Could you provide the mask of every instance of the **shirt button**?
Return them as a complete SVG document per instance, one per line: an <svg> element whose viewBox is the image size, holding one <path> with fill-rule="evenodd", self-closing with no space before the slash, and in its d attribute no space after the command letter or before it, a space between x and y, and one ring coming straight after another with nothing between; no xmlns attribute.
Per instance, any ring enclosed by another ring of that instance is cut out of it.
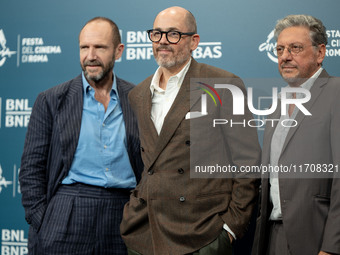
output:
<svg viewBox="0 0 340 255"><path fill-rule="evenodd" d="M181 196L179 200L181 201L179 202L184 202L185 201L185 197Z"/></svg>
<svg viewBox="0 0 340 255"><path fill-rule="evenodd" d="M104 145L104 149L108 148L106 147L108 146Z"/></svg>
<svg viewBox="0 0 340 255"><path fill-rule="evenodd" d="M188 146L192 145L191 144L190 140L188 140L184 143Z"/></svg>
<svg viewBox="0 0 340 255"><path fill-rule="evenodd" d="M106 172L107 171L110 169L106 168Z"/></svg>
<svg viewBox="0 0 340 255"><path fill-rule="evenodd" d="M102 126L105 127L105 123L103 123Z"/></svg>
<svg viewBox="0 0 340 255"><path fill-rule="evenodd" d="M178 173L181 174L185 173L184 172L184 171L181 167L179 170L178 168Z"/></svg>

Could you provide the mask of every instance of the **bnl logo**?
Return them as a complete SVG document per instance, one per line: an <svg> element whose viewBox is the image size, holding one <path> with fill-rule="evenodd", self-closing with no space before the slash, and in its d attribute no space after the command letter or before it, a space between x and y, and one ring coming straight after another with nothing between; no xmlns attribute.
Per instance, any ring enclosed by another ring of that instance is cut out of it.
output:
<svg viewBox="0 0 340 255"><path fill-rule="evenodd" d="M28 242L27 238L25 236L25 231L23 230L6 229L2 229L1 234L1 255L24 255L28 254L27 242Z"/></svg>
<svg viewBox="0 0 340 255"><path fill-rule="evenodd" d="M7 57L11 57L14 54L16 54L16 51L12 51L6 46L6 42L7 42L3 31L4 30L0 29L0 67L3 66L7 58Z"/></svg>
<svg viewBox="0 0 340 255"><path fill-rule="evenodd" d="M6 189L8 185L12 185L12 181L8 181L5 179L6 178L2 176L3 171L1 165L0 166L0 194L4 186Z"/></svg>

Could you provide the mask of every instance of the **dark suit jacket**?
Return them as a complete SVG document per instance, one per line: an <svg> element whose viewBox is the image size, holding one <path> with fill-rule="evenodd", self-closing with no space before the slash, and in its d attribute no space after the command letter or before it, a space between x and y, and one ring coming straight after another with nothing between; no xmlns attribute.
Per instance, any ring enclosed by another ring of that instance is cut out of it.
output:
<svg viewBox="0 0 340 255"><path fill-rule="evenodd" d="M334 178L310 178L306 179L296 178L284 178L280 172L279 189L284 228L290 251L292 255L311 254L318 254L319 250L340 254L340 183L339 174L334 173ZM339 165L340 161L340 78L331 78L324 69L311 89L311 100L304 105L313 116L306 116L300 111L295 118L299 125L289 130L279 161L279 165L291 165L316 164ZM268 243L268 221L272 207L269 198L269 188L268 175L262 181L260 214L258 218L256 233L253 250L253 254L266 254L265 250ZM273 134L276 127L270 124L265 130L263 143L262 164L269 165L270 147ZM268 118L273 119L280 119L280 107Z"/></svg>
<svg viewBox="0 0 340 255"><path fill-rule="evenodd" d="M141 182L131 195L129 203L125 206L121 228L122 237L128 247L143 254L185 254L195 251L213 241L221 232L225 222L237 236L241 237L246 231L258 192L256 179L250 178L239 179L225 178L190 178L190 150L197 147L196 141L190 140L190 120L184 118L189 111L200 111L200 90L192 91L194 98L190 99L190 78L223 78L226 83L232 83L244 90L244 85L238 77L226 71L207 65L198 63L193 59L176 98L164 121L159 137L151 119L151 100L150 85L152 77L148 78L130 92L129 97L131 105L137 116L140 134L142 155L144 166ZM224 137L213 133L217 130L209 127L202 136L202 142L211 141L206 149L206 159L211 163L216 163L219 159L213 153L216 144L223 144L225 163L238 166L243 165L257 165L260 160L260 149L257 136L256 129L247 127L243 128L237 127L229 128L225 126L221 128ZM219 92L225 109L230 113L232 109L232 101L230 92L225 89ZM220 108L215 106L212 100L208 100L209 115L201 118L220 118L219 113ZM251 113L247 110L244 118L251 119Z"/></svg>
<svg viewBox="0 0 340 255"><path fill-rule="evenodd" d="M78 77L39 94L34 104L26 136L24 151L22 157L19 179L21 187L22 198L22 202L25 209L26 219L35 232L39 230L45 212L48 204L61 182L67 175L73 160L79 137L83 106L83 87L81 75ZM125 122L129 158L138 182L139 180L143 166L140 156L140 151L137 122L132 111L129 106L127 97L128 92L135 86L117 77L117 87L123 113L123 117Z"/></svg>

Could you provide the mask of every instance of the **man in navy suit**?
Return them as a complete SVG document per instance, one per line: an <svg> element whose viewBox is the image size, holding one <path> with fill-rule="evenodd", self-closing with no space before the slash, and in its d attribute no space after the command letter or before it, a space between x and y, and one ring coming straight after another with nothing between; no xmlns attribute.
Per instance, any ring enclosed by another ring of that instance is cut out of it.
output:
<svg viewBox="0 0 340 255"><path fill-rule="evenodd" d="M83 72L78 77L39 94L33 108L26 137L19 178L21 187L23 205L25 209L26 219L30 226L28 238L29 254L126 254L126 248L120 236L119 228L124 204L129 200L129 193L140 179L140 174L143 167L141 159L137 125L127 100L128 92L135 86L118 78L113 71L114 62L121 57L124 47L121 41L117 25L108 18L98 17L87 22L79 34L80 61Z"/></svg>

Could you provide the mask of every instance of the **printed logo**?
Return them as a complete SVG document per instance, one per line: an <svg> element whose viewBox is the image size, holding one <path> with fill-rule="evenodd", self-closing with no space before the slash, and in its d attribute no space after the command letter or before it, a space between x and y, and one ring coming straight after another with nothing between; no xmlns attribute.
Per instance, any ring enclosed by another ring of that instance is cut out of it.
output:
<svg viewBox="0 0 340 255"><path fill-rule="evenodd" d="M335 57L340 56L340 30L327 30L326 32L328 39L328 43L326 46L326 52L325 57ZM267 41L261 44L260 43L259 50L261 52L266 52L268 58L272 61L276 63L278 63L277 55L273 53L273 49L275 48L277 44L274 37L274 30L272 30L267 37Z"/></svg>
<svg viewBox="0 0 340 255"><path fill-rule="evenodd" d="M20 33L17 37L17 51L11 51L6 45L6 39L4 33L2 29L0 29L0 67L4 65L5 61L14 54L17 54L17 67L19 67L22 63L26 64L27 63L47 63L51 55L61 54L62 52L60 45L45 45L44 38L40 37L27 37L21 38Z"/></svg>
<svg viewBox="0 0 340 255"><path fill-rule="evenodd" d="M200 84L205 86L214 92L214 93L218 99L221 105L222 105L222 102L220 97L216 90L211 86L207 84L202 82L197 82ZM216 107L217 105L216 101L215 99L211 93L206 89L199 87L198 88L202 90L208 94L210 95L210 96L213 100L215 104Z"/></svg>
<svg viewBox="0 0 340 255"><path fill-rule="evenodd" d="M223 84L216 81L213 87L207 84L209 82L200 82L192 83L191 87L198 83L212 90L220 101L221 107L222 105L221 98L215 89L228 89L232 96L232 114L235 118L229 120L225 119L212 119L212 126L223 125L227 124L231 126L239 125L262 128L266 125L266 122L272 122L270 124L274 127L276 122L280 121L280 119L266 119L262 116L267 116L275 112L280 101L281 115L287 116L288 105L294 104L304 115L308 116L312 115L303 104L309 101L311 97L310 91L306 89L302 88L285 87L281 89L280 96L280 100L278 100L278 88L274 87L272 89L272 97L267 97L259 98L257 104L258 109L254 107L253 96L253 88L249 87L247 89L247 93L245 96L243 91L238 87L232 84ZM193 119L208 115L207 104L207 93L211 97L217 107L217 103L212 93L208 90L204 88L198 88L206 93L201 94L201 107L200 111L191 111L186 114L186 119ZM297 125L297 122L293 119L287 118L280 122L284 127L293 127ZM243 119L237 116L244 116L246 113L245 104L253 115L259 116L259 119ZM289 96L293 93L297 93L302 96L298 98L292 98ZM271 107L264 107L261 103L264 99L266 105ZM226 117L231 113L225 113ZM221 116L225 115L222 110Z"/></svg>
<svg viewBox="0 0 340 255"><path fill-rule="evenodd" d="M259 51L262 52L266 52L269 59L276 63L278 63L278 60L276 54L273 53L273 50L276 46L277 45L274 38L274 30L272 30L267 37L267 38L266 42L262 43L259 47Z"/></svg>
<svg viewBox="0 0 340 255"><path fill-rule="evenodd" d="M186 119L191 119L200 117L204 116L208 114L207 109L207 94L211 97L215 105L216 106L217 106L217 102L216 102L215 98L210 91L204 88L198 86L197 88L200 89L205 92L201 96L201 112L188 112L187 116L186 114ZM210 85L206 83L201 82L197 82L197 83L206 87L209 89L215 94L219 101L221 106L222 106L222 101L219 95L215 89Z"/></svg>
<svg viewBox="0 0 340 255"><path fill-rule="evenodd" d="M3 31L4 30L0 29L0 66L1 68L4 64L7 58L7 57L11 57L12 55L16 54L16 51L12 51L6 46L6 42L7 42Z"/></svg>
<svg viewBox="0 0 340 255"><path fill-rule="evenodd" d="M340 56L340 30L328 30L326 31L328 38L328 43L326 47L326 57L335 57Z"/></svg>
<svg viewBox="0 0 340 255"><path fill-rule="evenodd" d="M15 198L17 194L21 194L20 185L18 178L17 178L19 174L20 170L20 168L17 168L15 164L13 167L13 174L12 179L10 182L8 178L5 178L3 169L2 168L1 163L0 166L0 194L3 194L11 190L7 190L8 187L9 189L11 185L12 193L12 197ZM4 172L8 174L8 171L6 171Z"/></svg>
<svg viewBox="0 0 340 255"><path fill-rule="evenodd" d="M33 108L29 106L29 100L27 99L6 99L5 103L6 107L5 123L5 127L8 128L27 127L28 125L32 109Z"/></svg>
<svg viewBox="0 0 340 255"><path fill-rule="evenodd" d="M1 234L1 254L4 255L24 255L28 254L28 250L27 245L28 241L25 237L25 231L23 230L6 229L2 229Z"/></svg>
<svg viewBox="0 0 340 255"><path fill-rule="evenodd" d="M22 63L45 63L49 61L49 60L48 56L52 54L61 54L61 47L58 45L45 45L44 40L43 38L39 37L36 37L32 38L22 38L21 43L22 46L21 51L22 51L21 60Z"/></svg>
<svg viewBox="0 0 340 255"><path fill-rule="evenodd" d="M126 60L130 61L131 60L150 60L153 56L152 43L149 39L146 31L126 31L126 50L125 52L126 56ZM216 59L222 57L222 42L200 42L196 50L191 55L196 59Z"/></svg>
<svg viewBox="0 0 340 255"><path fill-rule="evenodd" d="M1 192L4 186L4 188L7 188L7 186L12 184L12 181L8 181L5 179L6 178L2 176L3 171L1 165L0 166L0 195L1 193Z"/></svg>

